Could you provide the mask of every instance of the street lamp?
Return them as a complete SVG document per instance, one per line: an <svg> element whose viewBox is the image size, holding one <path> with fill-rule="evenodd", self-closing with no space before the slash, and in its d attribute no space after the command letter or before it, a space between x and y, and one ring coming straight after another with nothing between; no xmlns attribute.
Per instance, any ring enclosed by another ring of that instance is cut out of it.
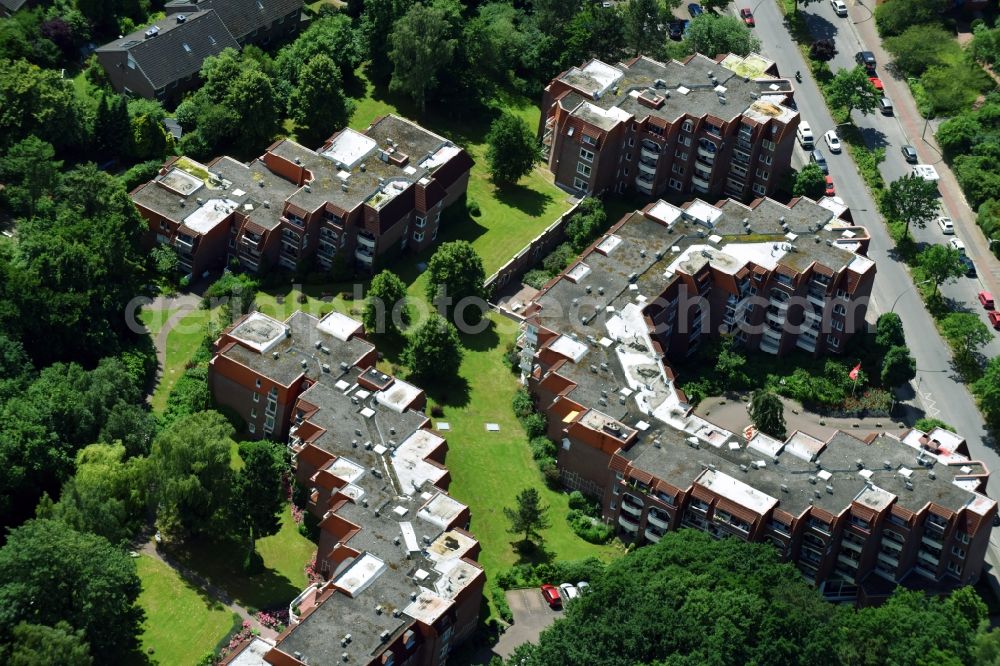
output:
<svg viewBox="0 0 1000 666"><path fill-rule="evenodd" d="M890 313L893 312L895 307L903 296L921 285L934 281L931 279L926 279L916 283L912 287L908 287L901 291L894 301L889 311Z"/></svg>

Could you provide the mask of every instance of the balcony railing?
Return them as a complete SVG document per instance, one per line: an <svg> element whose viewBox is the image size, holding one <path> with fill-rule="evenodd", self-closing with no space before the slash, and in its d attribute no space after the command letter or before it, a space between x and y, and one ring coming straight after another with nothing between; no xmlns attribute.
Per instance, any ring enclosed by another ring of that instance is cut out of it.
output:
<svg viewBox="0 0 1000 666"><path fill-rule="evenodd" d="M364 263L373 263L374 255L365 251L360 247L356 250L355 255L356 259Z"/></svg>
<svg viewBox="0 0 1000 666"><path fill-rule="evenodd" d="M661 517L654 511L650 511L647 515L647 521L648 523L663 529L669 529L669 519L665 517Z"/></svg>
<svg viewBox="0 0 1000 666"><path fill-rule="evenodd" d="M853 559L843 553L838 556L838 562L855 569L858 568L859 564L857 560Z"/></svg>
<svg viewBox="0 0 1000 666"><path fill-rule="evenodd" d="M368 234L359 233L357 237L358 243L361 247L362 246L369 248L373 250L376 246L376 241L374 237Z"/></svg>
<svg viewBox="0 0 1000 666"><path fill-rule="evenodd" d="M642 180L638 179L635 182L636 187L641 191L647 194L652 194L652 184Z"/></svg>
<svg viewBox="0 0 1000 666"><path fill-rule="evenodd" d="M642 515L643 508L623 501L621 508L624 511L632 515L638 517Z"/></svg>
<svg viewBox="0 0 1000 666"><path fill-rule="evenodd" d="M655 175L656 171L655 165L650 165L643 161L638 161L638 167L641 172L651 175Z"/></svg>
<svg viewBox="0 0 1000 666"><path fill-rule="evenodd" d="M660 540L661 536L655 532L647 528L644 533L644 537L651 542L655 543Z"/></svg>
<svg viewBox="0 0 1000 666"><path fill-rule="evenodd" d="M655 161L659 159L660 153L656 151L650 149L644 144L640 151L640 157Z"/></svg>
<svg viewBox="0 0 1000 666"><path fill-rule="evenodd" d="M707 189L710 187L710 183L706 180L698 176L692 176L692 183L697 186Z"/></svg>
<svg viewBox="0 0 1000 666"><path fill-rule="evenodd" d="M715 155L716 157L716 152L714 151L707 150L703 147L699 146L697 152L698 156L702 157L709 158L714 161Z"/></svg>
<svg viewBox="0 0 1000 666"><path fill-rule="evenodd" d="M638 532L638 524L624 514L620 514L618 520L619 525L624 529L629 532L636 533Z"/></svg>

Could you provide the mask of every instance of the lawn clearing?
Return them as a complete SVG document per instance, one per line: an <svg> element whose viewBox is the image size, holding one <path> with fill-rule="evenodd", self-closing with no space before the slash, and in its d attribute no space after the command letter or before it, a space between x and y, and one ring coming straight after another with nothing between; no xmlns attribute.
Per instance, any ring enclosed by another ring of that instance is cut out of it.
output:
<svg viewBox="0 0 1000 666"><path fill-rule="evenodd" d="M179 310L175 309L145 309L140 312L139 321L146 327L150 334L154 339L160 331L165 323Z"/></svg>
<svg viewBox="0 0 1000 666"><path fill-rule="evenodd" d="M166 363L152 399L152 407L155 412L162 413L166 406L169 394L198 348L205 336L207 326L213 315L209 310L193 310L178 321L167 336L166 353ZM145 310L142 316L145 322Z"/></svg>
<svg viewBox="0 0 1000 666"><path fill-rule="evenodd" d="M166 665L195 664L232 630L239 617L220 604L207 598L198 590L187 583L171 568L150 556L144 555L136 559L138 573L143 586L137 603L146 613L140 637L143 653L152 648L151 662Z"/></svg>

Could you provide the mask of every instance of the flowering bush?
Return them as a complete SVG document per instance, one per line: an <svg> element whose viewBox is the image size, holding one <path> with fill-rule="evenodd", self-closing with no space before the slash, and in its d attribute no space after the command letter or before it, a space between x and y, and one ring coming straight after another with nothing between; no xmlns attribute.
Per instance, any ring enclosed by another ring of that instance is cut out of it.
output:
<svg viewBox="0 0 1000 666"><path fill-rule="evenodd" d="M254 633L252 629L252 623L248 620L243 620L240 630L234 633L231 637L227 645L222 647L219 652L219 662L237 648Z"/></svg>
<svg viewBox="0 0 1000 666"><path fill-rule="evenodd" d="M294 504L294 503L290 504L291 514L293 521L297 524L301 524L303 520L303 510Z"/></svg>
<svg viewBox="0 0 1000 666"><path fill-rule="evenodd" d="M315 558L305 565L304 571L310 584L316 583L322 581L322 576L316 570L316 560Z"/></svg>
<svg viewBox="0 0 1000 666"><path fill-rule="evenodd" d="M255 617L260 624L265 627L276 631L280 633L288 623L289 619L289 614L287 608L268 612L262 611L258 612Z"/></svg>

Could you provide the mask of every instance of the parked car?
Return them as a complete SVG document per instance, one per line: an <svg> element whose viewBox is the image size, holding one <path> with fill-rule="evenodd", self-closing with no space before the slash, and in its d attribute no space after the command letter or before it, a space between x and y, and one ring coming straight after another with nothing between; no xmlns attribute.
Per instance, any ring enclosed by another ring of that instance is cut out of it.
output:
<svg viewBox="0 0 1000 666"><path fill-rule="evenodd" d="M884 96L883 95L879 101L879 106L880 112L884 115L892 115L894 110L891 100Z"/></svg>
<svg viewBox="0 0 1000 666"><path fill-rule="evenodd" d="M877 91L884 91L884 85L878 77L870 76L869 80Z"/></svg>
<svg viewBox="0 0 1000 666"><path fill-rule="evenodd" d="M581 595L589 593L590 589L590 584L586 581L579 581L576 586L578 591Z"/></svg>
<svg viewBox="0 0 1000 666"><path fill-rule="evenodd" d="M825 196L835 196L836 192L832 177L833 176L827 175L825 177L826 188L825 186Z"/></svg>
<svg viewBox="0 0 1000 666"><path fill-rule="evenodd" d="M576 586L569 583L562 583L559 587L561 597L568 603L579 596L579 592Z"/></svg>
<svg viewBox="0 0 1000 666"><path fill-rule="evenodd" d="M824 139L831 152L838 155L841 151L841 144L835 129L829 129L824 135Z"/></svg>
<svg viewBox="0 0 1000 666"><path fill-rule="evenodd" d="M915 149L912 145L904 145L900 148L906 162L913 164L915 164L919 159L918 155Z"/></svg>
<svg viewBox="0 0 1000 666"><path fill-rule="evenodd" d="M867 70L872 71L876 68L876 60L872 51L860 51L855 54L856 63L864 65Z"/></svg>
<svg viewBox="0 0 1000 666"><path fill-rule="evenodd" d="M953 249L958 251L960 254L965 255L965 247L964 242L957 238L952 238L949 242L949 246Z"/></svg>
<svg viewBox="0 0 1000 666"><path fill-rule="evenodd" d="M995 306L993 297L991 293L987 291L979 291L977 297L979 301L985 309L991 311L995 310Z"/></svg>
<svg viewBox="0 0 1000 666"><path fill-rule="evenodd" d="M810 126L808 122L804 120L800 122L796 132L797 137L800 144L803 148L808 150L814 148L814 137Z"/></svg>
<svg viewBox="0 0 1000 666"><path fill-rule="evenodd" d="M843 17L848 16L848 9L846 3L842 0L831 0L831 5L834 11L838 16Z"/></svg>
<svg viewBox="0 0 1000 666"><path fill-rule="evenodd" d="M751 9L747 8L742 8L740 11L740 15L744 23L749 27L755 27L755 21Z"/></svg>
<svg viewBox="0 0 1000 666"><path fill-rule="evenodd" d="M829 175L829 170L824 154L818 149L814 149L810 155L810 162L817 164L821 169L825 175Z"/></svg>
<svg viewBox="0 0 1000 666"><path fill-rule="evenodd" d="M936 219L937 225L939 226L943 234L948 235L954 235L954 226L951 218L942 216L937 218Z"/></svg>
<svg viewBox="0 0 1000 666"><path fill-rule="evenodd" d="M703 8L699 4L695 3L691 3L687 5L690 16L694 18L704 13Z"/></svg>
<svg viewBox="0 0 1000 666"><path fill-rule="evenodd" d="M668 35L670 39L677 41L681 41L685 32L689 22L686 20L676 20L678 21L673 21L668 24Z"/></svg>
<svg viewBox="0 0 1000 666"><path fill-rule="evenodd" d="M562 607L562 600L560 596L559 591L555 586L548 584L543 584L541 587L541 591L545 600L551 608L558 609Z"/></svg>
<svg viewBox="0 0 1000 666"><path fill-rule="evenodd" d="M1000 312L994 311L987 312L990 323L995 329L1000 330Z"/></svg>
<svg viewBox="0 0 1000 666"><path fill-rule="evenodd" d="M974 278L977 275L974 263L970 258L962 254L959 258L965 269L965 276Z"/></svg>

